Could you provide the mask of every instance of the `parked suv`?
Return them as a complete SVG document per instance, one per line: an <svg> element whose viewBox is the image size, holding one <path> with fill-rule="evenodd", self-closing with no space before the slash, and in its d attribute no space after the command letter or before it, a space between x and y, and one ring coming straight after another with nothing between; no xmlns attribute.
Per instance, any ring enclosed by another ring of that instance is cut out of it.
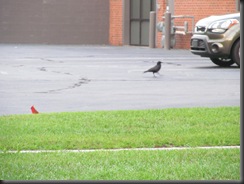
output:
<svg viewBox="0 0 244 184"><path fill-rule="evenodd" d="M213 63L222 67L227 67L233 65L235 62L240 68L240 13L236 13L232 14L223 15L215 16L211 16L200 20L196 23L194 33L191 39L191 52L202 57L209 57Z"/></svg>

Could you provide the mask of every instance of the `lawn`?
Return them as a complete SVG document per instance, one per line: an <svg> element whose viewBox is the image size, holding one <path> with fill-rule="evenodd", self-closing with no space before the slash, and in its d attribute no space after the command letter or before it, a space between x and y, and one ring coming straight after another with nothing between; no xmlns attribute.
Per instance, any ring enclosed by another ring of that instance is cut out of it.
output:
<svg viewBox="0 0 244 184"><path fill-rule="evenodd" d="M109 152L103 151L71 153L66 152L46 153L6 153L10 150L52 150L75 149L84 149L135 148L142 147L146 148L180 146L194 147L201 146L217 146L240 145L240 107L219 107L217 108L186 108L155 110L98 111L92 112L50 113L23 115L0 116L0 150L4 151L0 155L0 179L5 180L106 180L240 180L240 149L198 149L158 151L123 151Z"/></svg>
<svg viewBox="0 0 244 184"><path fill-rule="evenodd" d="M193 149L189 150L150 151L126 151L106 152L102 151L77 153L34 153L1 154L0 157L0 171L1 169L0 178L6 180L240 180L240 149L213 149L209 150L197 149Z"/></svg>
<svg viewBox="0 0 244 184"><path fill-rule="evenodd" d="M220 108L183 108L175 109L153 110L111 111L83 112L69 113L52 113L48 114L1 116L0 121L1 126L0 133L0 150L38 150L81 149L118 148L155 147L184 146L195 146L240 145L240 107L222 107Z"/></svg>

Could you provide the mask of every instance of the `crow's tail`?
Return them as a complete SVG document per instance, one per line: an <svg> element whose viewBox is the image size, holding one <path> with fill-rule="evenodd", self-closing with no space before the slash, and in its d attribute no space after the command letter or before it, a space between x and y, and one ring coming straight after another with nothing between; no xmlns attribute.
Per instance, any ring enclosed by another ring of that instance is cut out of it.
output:
<svg viewBox="0 0 244 184"><path fill-rule="evenodd" d="M142 72L144 73L149 72L147 71L149 70Z"/></svg>

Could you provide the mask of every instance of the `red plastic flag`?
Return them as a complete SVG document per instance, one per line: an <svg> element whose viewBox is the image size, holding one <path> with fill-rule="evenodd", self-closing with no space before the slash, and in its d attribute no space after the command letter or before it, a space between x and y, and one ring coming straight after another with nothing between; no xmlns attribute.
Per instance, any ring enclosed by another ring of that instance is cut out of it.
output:
<svg viewBox="0 0 244 184"><path fill-rule="evenodd" d="M31 107L32 114L38 114L39 112L34 108L36 107L32 106Z"/></svg>

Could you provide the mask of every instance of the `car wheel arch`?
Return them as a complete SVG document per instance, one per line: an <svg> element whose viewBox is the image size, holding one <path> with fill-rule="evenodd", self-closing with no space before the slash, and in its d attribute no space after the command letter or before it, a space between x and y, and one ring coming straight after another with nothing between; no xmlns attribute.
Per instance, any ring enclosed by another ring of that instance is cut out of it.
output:
<svg viewBox="0 0 244 184"><path fill-rule="evenodd" d="M240 53L240 37L236 39L235 41L232 45L230 55L231 57L240 68L240 54L239 56L239 57L238 57L236 52L238 51L234 49L238 49Z"/></svg>

